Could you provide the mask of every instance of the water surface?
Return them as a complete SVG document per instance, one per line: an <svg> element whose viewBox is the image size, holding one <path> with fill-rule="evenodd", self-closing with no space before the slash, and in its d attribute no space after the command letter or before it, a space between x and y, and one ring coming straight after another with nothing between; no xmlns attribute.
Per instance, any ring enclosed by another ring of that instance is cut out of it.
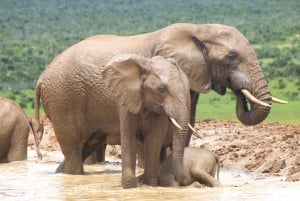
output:
<svg viewBox="0 0 300 201"><path fill-rule="evenodd" d="M143 185L133 189L123 189L121 186L121 164L119 159L113 158L108 158L108 162L94 165L85 165L86 175L76 175L54 174L55 169L63 158L60 152L43 152L44 157L43 161L38 162L34 151L29 150L28 161L6 163L0 164L0 200L146 200L162 201L167 200L187 200L192 201L196 200L215 201L230 201L241 200L248 201L253 200L258 201L263 200L268 201L295 200L299 200L300 194L300 182L285 182L283 177L270 177L266 178L260 175L246 173L239 170L227 169L222 169L220 175L220 182L225 185L219 188L197 187L192 186L177 188L151 187Z"/></svg>

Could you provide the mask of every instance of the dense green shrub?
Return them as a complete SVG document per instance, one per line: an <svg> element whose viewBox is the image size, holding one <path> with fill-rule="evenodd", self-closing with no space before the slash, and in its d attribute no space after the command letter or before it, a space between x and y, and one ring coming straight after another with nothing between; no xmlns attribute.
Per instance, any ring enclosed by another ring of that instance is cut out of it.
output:
<svg viewBox="0 0 300 201"><path fill-rule="evenodd" d="M258 46L257 51L259 59L273 59L263 67L266 75L271 78L281 76L299 76L300 53L300 44L299 29L300 21L298 0L281 1L273 0L262 0L258 1L248 0L216 0L212 1L206 0L195 0L183 1L179 0L169 1L151 0L153 1L127 0L97 1L99 0L79 1L62 0L58 1L43 1L29 0L25 1L13 0L2 0L0 4L0 91L9 91L30 88L34 88L37 79L41 72L53 58L67 47L89 36L97 34L110 34L129 35L153 31L176 22L207 23L221 23L237 27L249 40L253 44Z"/></svg>
<svg viewBox="0 0 300 201"><path fill-rule="evenodd" d="M284 89L286 86L286 84L284 80L283 79L279 79L278 82L278 88L280 89Z"/></svg>

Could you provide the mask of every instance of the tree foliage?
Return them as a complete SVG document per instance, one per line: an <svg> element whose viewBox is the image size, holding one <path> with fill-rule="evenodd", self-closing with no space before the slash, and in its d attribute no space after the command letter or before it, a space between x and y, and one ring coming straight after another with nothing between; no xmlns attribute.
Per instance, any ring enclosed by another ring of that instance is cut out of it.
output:
<svg viewBox="0 0 300 201"><path fill-rule="evenodd" d="M1 0L0 6L0 91L10 91L29 88L34 88L37 79L41 72L54 57L70 45L89 36L97 34L108 34L129 35L149 32L177 22L206 23L220 23L237 27L249 40L254 46L262 62L265 73L270 79L277 76L300 76L300 66L299 45L300 37L299 32L300 24L299 9L300 5L299 0L280 1L276 0L213 0L189 0L185 1L179 0L166 1L156 0L149 1L131 0L112 0L108 1L90 0L81 1L69 0L54 0L48 1L28 0L24 1L14 0Z"/></svg>

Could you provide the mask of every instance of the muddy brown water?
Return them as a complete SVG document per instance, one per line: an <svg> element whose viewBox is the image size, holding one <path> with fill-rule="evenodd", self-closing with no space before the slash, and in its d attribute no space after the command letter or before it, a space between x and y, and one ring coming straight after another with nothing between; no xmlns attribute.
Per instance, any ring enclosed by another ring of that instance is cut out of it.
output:
<svg viewBox="0 0 300 201"><path fill-rule="evenodd" d="M38 162L34 151L29 149L28 157L28 161L15 162L0 164L0 200L101 200L187 200L192 201L196 200L215 201L228 201L243 200L248 201L253 200L257 201L264 200L268 201L295 200L300 200L300 182L285 182L283 177L267 177L250 173L246 173L236 169L222 169L220 173L220 180L224 186L219 188L197 187L193 186L176 188L152 187L142 185L137 188L131 189L123 189L121 186L121 164L119 159L112 157L108 158L108 162L94 165L85 165L86 175L76 175L54 174L55 169L63 158L60 151L43 152L44 159Z"/></svg>

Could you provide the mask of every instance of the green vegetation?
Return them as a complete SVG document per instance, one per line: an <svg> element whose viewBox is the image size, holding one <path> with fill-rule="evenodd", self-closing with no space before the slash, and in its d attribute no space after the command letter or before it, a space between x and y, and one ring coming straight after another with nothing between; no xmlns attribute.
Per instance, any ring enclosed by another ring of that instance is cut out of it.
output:
<svg viewBox="0 0 300 201"><path fill-rule="evenodd" d="M64 49L82 39L95 34L107 34L130 35L153 31L176 22L207 23L220 23L237 27L249 40L255 49L273 94L283 99L287 98L290 103L286 106L274 106L267 121L279 121L287 123L300 123L300 116L294 113L300 110L299 98L300 86L300 16L299 11L300 1L296 0L283 1L273 0L192 0L184 1L178 0L166 1L154 0L150 1L130 0L113 0L109 1L89 0L84 1L64 0L43 1L33 0L22 1L16 0L1 0L0 6L0 95L14 99L23 107L28 114L33 114L33 91L37 78L50 61ZM235 101L230 93L223 97L212 93L205 95L201 95L198 118L236 119L234 109Z"/></svg>
<svg viewBox="0 0 300 201"><path fill-rule="evenodd" d="M17 90L6 92L0 92L0 97L6 97L15 101L24 109L25 113L31 116L34 115L34 90L30 89L25 89L27 90Z"/></svg>

